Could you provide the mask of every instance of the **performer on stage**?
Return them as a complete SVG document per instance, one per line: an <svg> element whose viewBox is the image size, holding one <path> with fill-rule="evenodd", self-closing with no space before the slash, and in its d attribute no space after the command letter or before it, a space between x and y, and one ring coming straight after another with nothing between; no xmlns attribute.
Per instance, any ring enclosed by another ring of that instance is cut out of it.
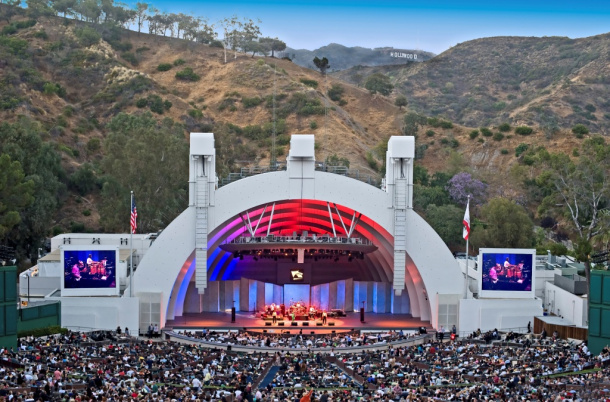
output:
<svg viewBox="0 0 610 402"><path fill-rule="evenodd" d="M277 312L274 310L273 309L272 316L272 320L273 324L276 324L277 322Z"/></svg>
<svg viewBox="0 0 610 402"><path fill-rule="evenodd" d="M496 270L495 267L492 266L489 273L489 276L491 280L494 284L498 282L498 275Z"/></svg>
<svg viewBox="0 0 610 402"><path fill-rule="evenodd" d="M322 321L323 325L326 325L327 321L327 312L324 310L322 314Z"/></svg>
<svg viewBox="0 0 610 402"><path fill-rule="evenodd" d="M80 269L78 264L83 262L81 261L78 262L80 263L75 263L73 266L71 272L74 279L74 280L79 281L81 278Z"/></svg>

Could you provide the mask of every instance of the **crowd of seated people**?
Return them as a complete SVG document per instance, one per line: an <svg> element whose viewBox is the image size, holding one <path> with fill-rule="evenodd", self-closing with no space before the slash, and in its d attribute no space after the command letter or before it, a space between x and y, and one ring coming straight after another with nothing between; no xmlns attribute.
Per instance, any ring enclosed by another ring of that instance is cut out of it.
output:
<svg viewBox="0 0 610 402"><path fill-rule="evenodd" d="M585 343L575 343L548 336L511 335L511 342L519 346L505 346L501 342L475 343L476 339L440 342L431 337L418 346L405 346L392 341L379 350L362 350L350 352L348 348L335 348L332 353L322 354L314 350L260 351L250 354L222 350L213 345L128 338L115 334L114 338L95 342L86 334L70 332L46 338L21 338L19 349L0 350L0 400L23 401L71 400L114 401L148 400L152 401L225 400L271 401L298 400L306 389L315 389L310 400L339 401L370 400L556 400L560 398L571 400L601 400L609 395L604 389L610 388L610 351L605 349L598 355L591 355ZM274 365L278 370L265 387L257 389L258 383ZM260 342L279 335L250 335ZM344 343L330 335L325 341ZM306 336L296 335L298 342L306 342ZM506 336L499 334L499 341L506 341Z"/></svg>

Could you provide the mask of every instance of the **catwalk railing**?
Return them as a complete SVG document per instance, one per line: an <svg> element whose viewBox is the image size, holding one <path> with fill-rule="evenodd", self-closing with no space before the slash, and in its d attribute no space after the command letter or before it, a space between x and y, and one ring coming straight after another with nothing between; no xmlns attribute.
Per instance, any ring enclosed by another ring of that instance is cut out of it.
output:
<svg viewBox="0 0 610 402"><path fill-rule="evenodd" d="M355 169L349 169L344 166L326 166L322 163L316 163L316 167L315 170L340 175L364 182L377 188L380 188L381 184L381 180L373 176L366 174L361 174L359 170ZM286 164L279 164L276 168L264 167L259 167L241 168L240 172L236 172L230 173L225 177L218 181L218 188L242 179L260 174L286 170Z"/></svg>

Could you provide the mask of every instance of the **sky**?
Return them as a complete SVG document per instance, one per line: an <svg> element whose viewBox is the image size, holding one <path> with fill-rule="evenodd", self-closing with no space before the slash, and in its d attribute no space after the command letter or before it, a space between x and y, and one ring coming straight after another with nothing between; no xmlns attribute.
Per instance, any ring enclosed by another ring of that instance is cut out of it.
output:
<svg viewBox="0 0 610 402"><path fill-rule="evenodd" d="M244 0L230 1L148 0L158 9L163 12L183 13L206 17L212 23L233 15L262 20L260 25L263 36L279 37L291 48L312 50L331 43L372 48L388 46L398 48L430 51L437 54L467 40L495 36L566 36L572 38L584 37L610 32L610 1L573 0L539 1L534 0L486 1L478 0L406 1L388 0L371 1L353 0L262 0L258 1Z"/></svg>

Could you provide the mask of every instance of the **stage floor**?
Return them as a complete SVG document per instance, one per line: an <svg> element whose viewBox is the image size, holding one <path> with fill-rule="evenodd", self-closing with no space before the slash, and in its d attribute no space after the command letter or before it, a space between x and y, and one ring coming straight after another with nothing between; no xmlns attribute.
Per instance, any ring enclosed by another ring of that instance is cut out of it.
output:
<svg viewBox="0 0 610 402"><path fill-rule="evenodd" d="M291 326L287 319L283 327L277 325L265 326L265 321L248 312L237 312L235 323L231 323L231 313L188 313L172 320L168 320L165 328L179 330L218 329L239 329L246 328L250 330L272 329L293 330L297 329L320 330L332 330L343 331L352 329L361 330L415 330L422 326L431 328L430 323L413 317L409 314L365 313L365 323L360 322L360 312L347 313L347 317L329 318L329 322L333 322L334 326L317 326L315 321L308 321L309 326L303 326L303 321L297 321L299 326Z"/></svg>

